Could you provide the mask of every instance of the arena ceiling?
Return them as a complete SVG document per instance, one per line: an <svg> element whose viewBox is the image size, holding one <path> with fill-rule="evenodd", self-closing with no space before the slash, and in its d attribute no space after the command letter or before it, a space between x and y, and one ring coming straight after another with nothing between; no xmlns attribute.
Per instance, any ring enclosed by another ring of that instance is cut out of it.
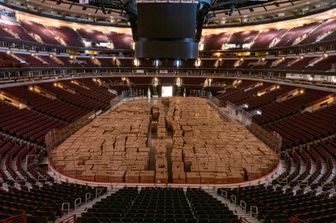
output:
<svg viewBox="0 0 336 223"><path fill-rule="evenodd" d="M223 10L227 9L227 10L232 8L239 9L245 7L249 7L259 5L267 4L277 2L274 0L212 0L212 4L211 9L214 10ZM107 9L123 9L123 1L121 0L90 0L89 5L100 7L103 7ZM288 2L294 2L297 0L288 0ZM74 3L79 3L79 0L75 0Z"/></svg>
<svg viewBox="0 0 336 223"><path fill-rule="evenodd" d="M336 7L336 0L312 0L308 1L304 0L211 0L211 4L210 11L205 19L204 28L234 27L270 23L272 22L298 18L326 11ZM0 3L18 10L73 22L89 23L98 25L109 26L130 27L129 20L124 5L125 1L165 2L170 2L198 1L196 0L7 0L4 3ZM80 1L86 1L90 4L81 4Z"/></svg>

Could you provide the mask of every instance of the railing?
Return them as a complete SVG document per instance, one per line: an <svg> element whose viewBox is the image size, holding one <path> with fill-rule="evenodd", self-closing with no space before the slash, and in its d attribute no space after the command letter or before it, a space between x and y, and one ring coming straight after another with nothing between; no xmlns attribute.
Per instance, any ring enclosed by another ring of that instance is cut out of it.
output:
<svg viewBox="0 0 336 223"><path fill-rule="evenodd" d="M210 91L200 90L190 90L189 92L189 96L195 97L210 98L211 98L212 95Z"/></svg>
<svg viewBox="0 0 336 223"><path fill-rule="evenodd" d="M220 107L220 100L218 98L214 97L210 97L209 100L218 107Z"/></svg>
<svg viewBox="0 0 336 223"><path fill-rule="evenodd" d="M122 101L122 97L120 95L111 100L110 104L111 108L115 106L121 101Z"/></svg>
<svg viewBox="0 0 336 223"><path fill-rule="evenodd" d="M78 130L82 127L89 123L95 116L94 112L86 115L74 122L61 129L53 129L48 132L45 137L45 141L47 149L51 150L60 144L67 138Z"/></svg>
<svg viewBox="0 0 336 223"><path fill-rule="evenodd" d="M129 98L144 97L148 97L148 88L147 90L145 89L128 89L130 90L126 90L122 91L121 97L122 99Z"/></svg>
<svg viewBox="0 0 336 223"><path fill-rule="evenodd" d="M6 219L0 220L0 223L28 223L28 220L26 215L24 212L20 214L15 216L12 216Z"/></svg>
<svg viewBox="0 0 336 223"><path fill-rule="evenodd" d="M221 101L216 98L213 97L209 99L212 102L217 106L220 113L224 112L223 113L233 119L240 122L242 124L252 133L259 139L272 149L277 153L279 153L281 149L282 145L282 137L276 132L272 132L272 133L266 130L252 121L252 115L241 107L238 106L228 101L226 101L226 106L224 107L220 107L223 105Z"/></svg>
<svg viewBox="0 0 336 223"><path fill-rule="evenodd" d="M250 124L252 125L247 126L247 127L254 135L277 153L278 153L281 151L282 143L282 137L276 132L272 132L272 133L266 130L260 126L254 123Z"/></svg>
<svg viewBox="0 0 336 223"><path fill-rule="evenodd" d="M243 109L244 108L239 107L236 105L228 101L227 100L225 109L224 109L228 116L229 116L235 120L239 121L241 123L246 126L248 126L252 124L252 115L248 112Z"/></svg>
<svg viewBox="0 0 336 223"><path fill-rule="evenodd" d="M87 114L76 121L70 124L63 128L59 129L53 129L48 132L45 137L45 140L46 146L48 150L49 151L53 149L62 143L64 140L89 123L97 116L102 112L101 110L94 113ZM112 107L119 103L121 100L120 96L119 96L110 101L110 106Z"/></svg>

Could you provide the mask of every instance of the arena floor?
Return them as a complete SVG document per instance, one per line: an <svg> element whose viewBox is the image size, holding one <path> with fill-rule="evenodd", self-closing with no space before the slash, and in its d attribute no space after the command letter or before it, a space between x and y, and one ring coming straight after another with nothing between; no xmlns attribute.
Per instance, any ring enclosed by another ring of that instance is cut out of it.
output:
<svg viewBox="0 0 336 223"><path fill-rule="evenodd" d="M50 162L55 169L64 175L81 180L97 182L154 183L220 184L235 183L256 179L265 175L275 168L278 162L277 156L263 143L259 140L243 126L220 115L218 111L208 103L207 99L174 97L167 99L150 101L142 100L124 102L115 109L107 112L98 117L92 122L78 131L67 139L51 153Z"/></svg>

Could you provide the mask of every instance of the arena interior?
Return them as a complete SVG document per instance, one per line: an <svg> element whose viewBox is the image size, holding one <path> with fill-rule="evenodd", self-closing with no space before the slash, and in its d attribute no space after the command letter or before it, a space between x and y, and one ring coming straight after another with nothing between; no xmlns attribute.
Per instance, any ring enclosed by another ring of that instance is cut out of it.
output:
<svg viewBox="0 0 336 223"><path fill-rule="evenodd" d="M336 0L75 0L0 0L0 223L129 223L133 222L198 223L336 223Z"/></svg>

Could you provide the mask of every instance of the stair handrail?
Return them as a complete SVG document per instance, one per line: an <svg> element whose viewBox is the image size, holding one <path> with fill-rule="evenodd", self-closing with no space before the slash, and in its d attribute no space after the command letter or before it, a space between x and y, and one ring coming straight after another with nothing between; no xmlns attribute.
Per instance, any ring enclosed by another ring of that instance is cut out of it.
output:
<svg viewBox="0 0 336 223"><path fill-rule="evenodd" d="M91 199L92 195L89 191L88 193L85 194L85 203L86 203Z"/></svg>
<svg viewBox="0 0 336 223"><path fill-rule="evenodd" d="M78 207L82 204L82 199L81 198L77 198L76 200L75 198L74 205L74 210L76 211Z"/></svg>
<svg viewBox="0 0 336 223"><path fill-rule="evenodd" d="M235 195L231 195L230 198L232 202L232 203L237 204L237 197Z"/></svg>
<svg viewBox="0 0 336 223"><path fill-rule="evenodd" d="M103 189L98 187L97 189L96 187L95 194L95 198L99 198L97 197L102 194L103 190Z"/></svg>
<svg viewBox="0 0 336 223"><path fill-rule="evenodd" d="M220 195L226 199L228 198L228 192L225 190L221 190L220 193Z"/></svg>
<svg viewBox="0 0 336 223"><path fill-rule="evenodd" d="M244 200L240 200L240 207L244 210L246 211L247 205L247 204Z"/></svg>
<svg viewBox="0 0 336 223"><path fill-rule="evenodd" d="M63 202L61 206L61 211L64 212L66 211L68 215L70 212L70 203L68 202Z"/></svg>
<svg viewBox="0 0 336 223"><path fill-rule="evenodd" d="M250 206L250 216L253 217L256 215L258 215L259 211L257 206Z"/></svg>

